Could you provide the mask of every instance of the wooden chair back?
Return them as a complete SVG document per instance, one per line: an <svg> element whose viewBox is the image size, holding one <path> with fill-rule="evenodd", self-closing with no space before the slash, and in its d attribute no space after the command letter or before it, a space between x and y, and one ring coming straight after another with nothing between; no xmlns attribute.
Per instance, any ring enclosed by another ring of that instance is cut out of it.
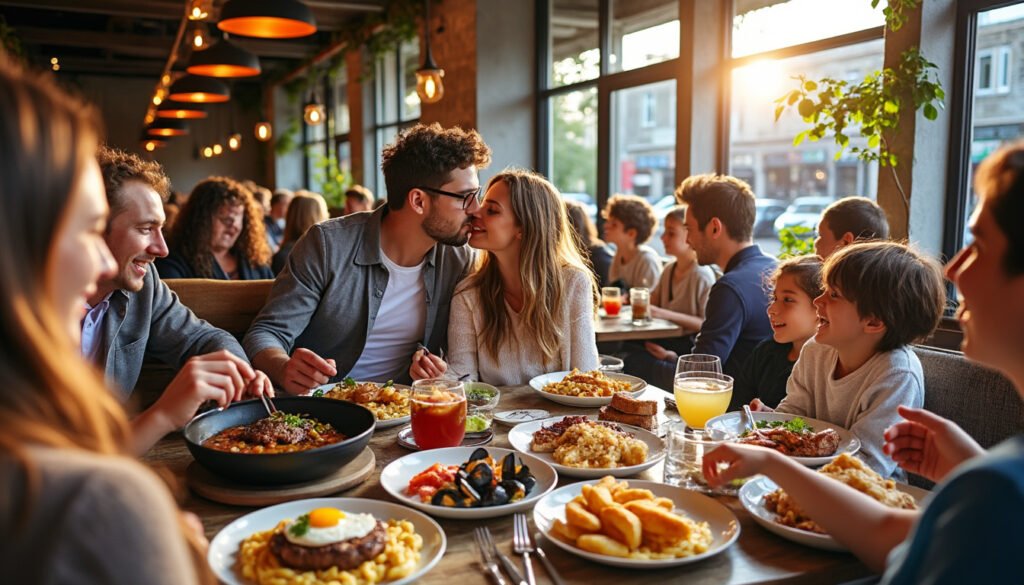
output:
<svg viewBox="0 0 1024 585"><path fill-rule="evenodd" d="M265 280L233 281L210 279L162 279L177 294L182 303L188 307L199 317L239 338L243 336L265 303L274 281L269 279Z"/></svg>

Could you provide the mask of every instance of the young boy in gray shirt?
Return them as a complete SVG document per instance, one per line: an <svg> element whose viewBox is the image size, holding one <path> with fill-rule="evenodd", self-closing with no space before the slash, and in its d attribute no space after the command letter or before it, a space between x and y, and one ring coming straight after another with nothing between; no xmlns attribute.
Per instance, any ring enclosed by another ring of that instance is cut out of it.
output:
<svg viewBox="0 0 1024 585"><path fill-rule="evenodd" d="M804 346L787 385L787 394L775 411L815 418L848 428L861 442L860 456L873 469L883 476L904 479L905 475L883 451L885 429L901 420L897 410L898 405L922 408L924 401L924 382L921 363L907 345L929 335L937 325L946 302L941 270L937 263L902 244L887 242L851 244L830 256L822 269L823 294L814 300L819 322L816 336ZM769 410L756 400L751 405L760 410Z"/></svg>

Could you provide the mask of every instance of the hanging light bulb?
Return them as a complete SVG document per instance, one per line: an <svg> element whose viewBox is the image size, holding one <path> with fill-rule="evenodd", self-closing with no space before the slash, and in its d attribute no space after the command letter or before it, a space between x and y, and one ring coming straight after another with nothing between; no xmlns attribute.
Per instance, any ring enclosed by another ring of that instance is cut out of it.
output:
<svg viewBox="0 0 1024 585"><path fill-rule="evenodd" d="M325 106L314 101L313 101L306 104L304 108L304 120L307 125L314 126L321 124L325 118Z"/></svg>
<svg viewBox="0 0 1024 585"><path fill-rule="evenodd" d="M444 70L438 67L433 60L430 44L430 0L425 0L425 15L424 19L425 37L425 57L422 67L415 72L417 82L416 91L423 103L435 103L441 100L444 94L444 88L442 79L444 75Z"/></svg>
<svg viewBox="0 0 1024 585"><path fill-rule="evenodd" d="M270 122L264 121L256 123L254 130L255 137L261 142L265 142L271 139L272 135L272 126Z"/></svg>
<svg viewBox="0 0 1024 585"><path fill-rule="evenodd" d="M223 148L221 144L217 143L212 146L212 151L215 156L220 156L223 152Z"/></svg>
<svg viewBox="0 0 1024 585"><path fill-rule="evenodd" d="M202 154L204 158L211 158L213 155L213 151L212 147L208 146L203 149Z"/></svg>
<svg viewBox="0 0 1024 585"><path fill-rule="evenodd" d="M239 151L241 144L241 140L242 138L240 133L235 132L229 136L227 144L229 149L233 151Z"/></svg>
<svg viewBox="0 0 1024 585"><path fill-rule="evenodd" d="M205 24L200 23L195 26L192 35L192 46L195 51L201 51L207 49L209 45L209 40Z"/></svg>
<svg viewBox="0 0 1024 585"><path fill-rule="evenodd" d="M188 20L197 21L205 20L209 15L209 9L207 8L205 0L191 0L189 5Z"/></svg>

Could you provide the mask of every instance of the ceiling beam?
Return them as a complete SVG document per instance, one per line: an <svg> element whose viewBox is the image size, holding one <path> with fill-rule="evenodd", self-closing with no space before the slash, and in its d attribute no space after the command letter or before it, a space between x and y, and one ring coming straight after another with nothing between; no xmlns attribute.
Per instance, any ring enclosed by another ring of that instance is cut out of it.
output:
<svg viewBox="0 0 1024 585"><path fill-rule="evenodd" d="M155 80L159 78L163 70L165 60L137 60L70 57L60 57L60 72L63 73L147 77L151 77Z"/></svg>
<svg viewBox="0 0 1024 585"><path fill-rule="evenodd" d="M176 0L17 0L5 0L4 5L34 9L84 13L90 13L153 19L176 20L183 16L185 7L184 1Z"/></svg>
<svg viewBox="0 0 1024 585"><path fill-rule="evenodd" d="M72 47L101 49L113 52L146 57L166 58L173 44L174 38L158 36L68 29L52 29L18 26L16 31L22 41L31 45L46 45L58 47Z"/></svg>

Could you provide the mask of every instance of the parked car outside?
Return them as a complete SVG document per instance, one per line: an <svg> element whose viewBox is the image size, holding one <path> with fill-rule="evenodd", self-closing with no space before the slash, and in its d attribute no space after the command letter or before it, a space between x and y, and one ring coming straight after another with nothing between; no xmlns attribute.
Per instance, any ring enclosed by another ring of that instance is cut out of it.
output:
<svg viewBox="0 0 1024 585"><path fill-rule="evenodd" d="M799 197L774 221L774 230L776 234L785 228L790 228L798 226L806 227L816 231L822 213L827 206L833 202L832 198L824 197Z"/></svg>
<svg viewBox="0 0 1024 585"><path fill-rule="evenodd" d="M782 200L762 198L756 199L756 211L754 229L754 237L771 237L775 236L774 224L777 218L787 210L787 203Z"/></svg>

